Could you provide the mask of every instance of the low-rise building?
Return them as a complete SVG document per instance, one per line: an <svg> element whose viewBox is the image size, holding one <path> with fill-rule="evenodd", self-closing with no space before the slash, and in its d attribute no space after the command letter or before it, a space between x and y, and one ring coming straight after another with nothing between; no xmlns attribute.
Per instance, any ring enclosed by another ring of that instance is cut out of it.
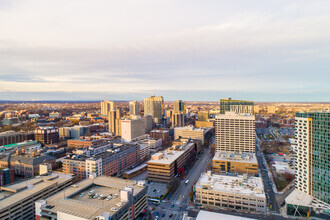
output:
<svg viewBox="0 0 330 220"><path fill-rule="evenodd" d="M170 137L169 130L154 130L150 131L150 137L153 139L162 139L163 143L168 143L170 141Z"/></svg>
<svg viewBox="0 0 330 220"><path fill-rule="evenodd" d="M67 220L78 219L82 220L93 219L111 220L122 219L134 219L147 208L147 188L142 182L138 182L111 177L100 176L92 179L87 179L76 184L75 187L69 187L65 189L65 192L60 192L45 200L40 200L35 203L37 219L55 219ZM99 196L96 198L96 194Z"/></svg>
<svg viewBox="0 0 330 220"><path fill-rule="evenodd" d="M67 143L68 147L71 148L81 148L88 147L94 145L100 144L103 141L100 139L74 139L72 140L68 140Z"/></svg>
<svg viewBox="0 0 330 220"><path fill-rule="evenodd" d="M266 200L262 178L258 177L249 177L246 175L234 176L230 176L215 174L211 174L211 170L207 173L202 174L194 187L195 193L195 197L194 202L199 205L205 208L210 209L214 209L235 210L241 212L259 212L264 213L267 211Z"/></svg>
<svg viewBox="0 0 330 220"><path fill-rule="evenodd" d="M22 142L26 140L34 140L35 138L34 132L21 132L7 131L5 132L1 132L0 135L0 146L5 145L13 144L15 143Z"/></svg>
<svg viewBox="0 0 330 220"><path fill-rule="evenodd" d="M37 200L44 199L54 194L71 185L73 180L72 176L60 173L55 173L45 176L41 176L14 184L9 185L4 187L4 186L1 187L0 196L0 220L21 219L35 219L35 206L34 204Z"/></svg>
<svg viewBox="0 0 330 220"><path fill-rule="evenodd" d="M256 157L254 153L238 153L223 151L219 151L215 153L215 155L212 160L212 171L215 173L233 173L242 174L246 173L250 175L254 175L258 173L258 163Z"/></svg>
<svg viewBox="0 0 330 220"><path fill-rule="evenodd" d="M202 141L202 144L204 144L205 138L205 134L208 132L210 128L195 128L192 126L186 126L184 127L178 127L174 128L174 139L185 138L197 139Z"/></svg>

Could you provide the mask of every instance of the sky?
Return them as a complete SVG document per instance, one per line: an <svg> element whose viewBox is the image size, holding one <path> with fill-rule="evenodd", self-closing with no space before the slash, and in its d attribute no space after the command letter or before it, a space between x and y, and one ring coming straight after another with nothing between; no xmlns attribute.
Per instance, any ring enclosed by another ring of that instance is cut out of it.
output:
<svg viewBox="0 0 330 220"><path fill-rule="evenodd" d="M0 0L0 100L123 100L142 99L152 95L163 95L165 100L215 101L225 97L258 101L271 101L326 102L330 101L330 0L278 0L274 1L250 0L117 0Z"/></svg>

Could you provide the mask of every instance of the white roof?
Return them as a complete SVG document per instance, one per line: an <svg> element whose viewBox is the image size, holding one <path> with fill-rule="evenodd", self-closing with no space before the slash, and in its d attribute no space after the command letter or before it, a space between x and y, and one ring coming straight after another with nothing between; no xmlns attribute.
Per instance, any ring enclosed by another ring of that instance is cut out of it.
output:
<svg viewBox="0 0 330 220"><path fill-rule="evenodd" d="M309 207L311 204L313 200L313 197L307 194L296 189L293 189L295 190L291 192L290 195L285 198L286 205L287 204L289 204L303 206Z"/></svg>
<svg viewBox="0 0 330 220"><path fill-rule="evenodd" d="M242 175L236 176L230 176L215 174L210 175L204 172L199 179L196 185L196 188L205 189L227 193L253 196L265 199L264 186L260 177L251 177Z"/></svg>
<svg viewBox="0 0 330 220"><path fill-rule="evenodd" d="M237 216L225 214L212 212L206 211L201 210L198 214L196 220L217 220L221 219L232 220L239 220L252 219L250 218L249 218Z"/></svg>
<svg viewBox="0 0 330 220"><path fill-rule="evenodd" d="M215 157L214 155L213 160L214 160L233 161L251 163L257 163L257 160L254 153L238 153L226 151L218 151L215 153Z"/></svg>

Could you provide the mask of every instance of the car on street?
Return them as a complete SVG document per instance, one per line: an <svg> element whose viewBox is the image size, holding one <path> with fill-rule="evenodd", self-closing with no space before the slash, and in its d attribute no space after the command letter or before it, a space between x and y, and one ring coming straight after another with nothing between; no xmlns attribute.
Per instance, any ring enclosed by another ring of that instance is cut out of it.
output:
<svg viewBox="0 0 330 220"><path fill-rule="evenodd" d="M161 217L164 218L165 217L165 213L162 213Z"/></svg>
<svg viewBox="0 0 330 220"><path fill-rule="evenodd" d="M173 214L172 212L169 216L169 218L172 218Z"/></svg>

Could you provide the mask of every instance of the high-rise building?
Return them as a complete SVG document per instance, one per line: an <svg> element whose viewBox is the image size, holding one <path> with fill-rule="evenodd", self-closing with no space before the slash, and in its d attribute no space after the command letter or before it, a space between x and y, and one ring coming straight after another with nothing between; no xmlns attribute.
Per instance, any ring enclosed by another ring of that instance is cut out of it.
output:
<svg viewBox="0 0 330 220"><path fill-rule="evenodd" d="M151 115L153 118L154 122L158 124L161 123L163 117L164 111L164 107L163 103L164 101L162 96L154 97L156 96L151 96L151 97L144 99L144 115Z"/></svg>
<svg viewBox="0 0 330 220"><path fill-rule="evenodd" d="M176 100L174 104L174 111L175 113L179 112L184 111L184 109L185 105L183 101L182 103L182 100Z"/></svg>
<svg viewBox="0 0 330 220"><path fill-rule="evenodd" d="M235 100L230 99L232 98L227 98L225 99L220 99L220 114L225 114L226 111L232 111L239 114L242 113L247 113L251 115L253 115L254 111L254 103L253 101Z"/></svg>
<svg viewBox="0 0 330 220"><path fill-rule="evenodd" d="M216 115L215 125L216 141L216 150L219 151L248 152L255 152L255 115L236 114L235 112L227 112L223 114Z"/></svg>
<svg viewBox="0 0 330 220"><path fill-rule="evenodd" d="M106 101L101 102L101 115L105 116L109 114L107 113L112 110L115 110L115 103L113 101L109 101L105 100Z"/></svg>
<svg viewBox="0 0 330 220"><path fill-rule="evenodd" d="M205 111L200 111L202 112L198 112L198 121L207 121L209 118L209 112Z"/></svg>
<svg viewBox="0 0 330 220"><path fill-rule="evenodd" d="M295 163L296 167L296 189L297 189L325 202L330 203L330 178L329 163L330 159L329 155L330 145L330 134L329 130L330 116L330 112L313 112L311 113L296 113L296 130L295 134L297 142L297 155Z"/></svg>
<svg viewBox="0 0 330 220"><path fill-rule="evenodd" d="M302 217L308 217L312 210L317 212L330 209L330 187L329 152L330 134L329 130L330 118L330 111L325 112L296 113L295 124L296 151L295 166L295 189L285 200L287 207L287 214Z"/></svg>
<svg viewBox="0 0 330 220"><path fill-rule="evenodd" d="M129 102L130 115L140 115L140 107L139 102L135 101L130 101L132 102Z"/></svg>
<svg viewBox="0 0 330 220"><path fill-rule="evenodd" d="M145 134L145 119L137 116L132 116L132 118L126 118L121 120L121 131L122 129L121 135L124 140L128 142L137 137L141 136Z"/></svg>
<svg viewBox="0 0 330 220"><path fill-rule="evenodd" d="M152 116L148 115L144 115L143 118L144 116L145 124L145 133L149 133L153 128L153 123Z"/></svg>
<svg viewBox="0 0 330 220"><path fill-rule="evenodd" d="M172 128L177 127L184 127L185 125L185 114L181 112L176 112L178 113L173 113L171 118Z"/></svg>
<svg viewBox="0 0 330 220"><path fill-rule="evenodd" d="M120 121L122 116L121 111L121 109L117 108L119 109L109 111L108 114L108 120L109 132L111 132L118 136L121 136L121 121Z"/></svg>

